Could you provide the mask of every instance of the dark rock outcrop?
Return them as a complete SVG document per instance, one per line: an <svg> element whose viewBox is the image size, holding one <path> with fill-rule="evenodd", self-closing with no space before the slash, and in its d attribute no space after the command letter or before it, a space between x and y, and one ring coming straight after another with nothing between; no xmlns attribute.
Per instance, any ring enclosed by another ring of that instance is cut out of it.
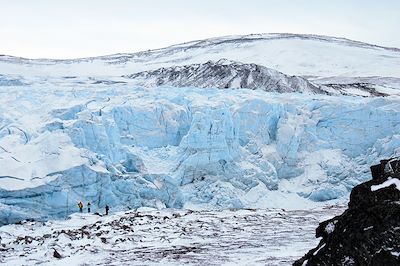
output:
<svg viewBox="0 0 400 266"><path fill-rule="evenodd" d="M61 259L62 257L60 253L55 249L54 248L53 257L54 257L58 259Z"/></svg>
<svg viewBox="0 0 400 266"><path fill-rule="evenodd" d="M151 87L164 85L180 87L218 88L223 89L230 88L235 89L239 88L254 89L258 89L270 92L289 93L291 92L317 94L328 94L328 92L313 84L304 78L297 76L289 76L275 70L260 65L252 64L248 64L222 59L216 62L211 61L201 64L193 64L189 65L168 67L150 71L146 71L124 76L134 81L138 85L147 87Z"/></svg>
<svg viewBox="0 0 400 266"><path fill-rule="evenodd" d="M324 84L324 86L331 88L344 95L353 95L356 93L352 93L351 90L356 89L360 90L361 92L368 93L367 95L363 95L360 95L364 97L369 97L368 94L371 96L375 96L380 97L388 96L389 94L378 91L375 84L359 82L355 83L355 82L352 83L346 83L342 84L340 83ZM350 90L350 92L348 91L346 90Z"/></svg>
<svg viewBox="0 0 400 266"><path fill-rule="evenodd" d="M295 266L308 265L400 265L400 188L393 182L389 182L400 178L400 159L392 159L390 160L382 160L380 164L371 167L371 172L374 179L356 186L352 191L350 197L349 208L341 215L326 221L322 222L316 230L316 237L322 237L322 239L317 247L309 251L305 256L294 263Z"/></svg>

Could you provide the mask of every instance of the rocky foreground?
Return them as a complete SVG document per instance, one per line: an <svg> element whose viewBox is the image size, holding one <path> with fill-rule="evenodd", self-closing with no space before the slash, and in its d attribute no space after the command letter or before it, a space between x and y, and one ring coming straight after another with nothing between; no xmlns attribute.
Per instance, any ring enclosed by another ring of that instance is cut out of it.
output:
<svg viewBox="0 0 400 266"><path fill-rule="evenodd" d="M312 249L301 259L295 262L294 265L387 265L400 265L400 160L390 159L392 160L382 160L380 164L371 167L373 179L357 186L352 190L350 198L349 207L342 215L335 217L320 224L316 231L316 237L322 237L322 239L316 248Z"/></svg>
<svg viewBox="0 0 400 266"><path fill-rule="evenodd" d="M0 234L2 241L0 256L0 264L9 265L30 265L34 264L55 265L214 265L290 265L318 241L311 234L318 222L343 212L343 208L336 207L306 211L260 210L191 211L187 210L140 210L100 217L96 215L84 214L71 215L69 220L41 222L25 222L21 224L0 227Z"/></svg>

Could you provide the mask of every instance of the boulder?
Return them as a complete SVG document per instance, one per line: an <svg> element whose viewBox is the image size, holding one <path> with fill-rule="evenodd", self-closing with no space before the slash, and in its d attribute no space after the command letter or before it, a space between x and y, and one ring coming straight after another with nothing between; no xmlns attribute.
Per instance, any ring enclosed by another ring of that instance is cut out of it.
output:
<svg viewBox="0 0 400 266"><path fill-rule="evenodd" d="M62 257L60 253L55 249L54 248L53 257L54 257L58 259L61 259Z"/></svg>

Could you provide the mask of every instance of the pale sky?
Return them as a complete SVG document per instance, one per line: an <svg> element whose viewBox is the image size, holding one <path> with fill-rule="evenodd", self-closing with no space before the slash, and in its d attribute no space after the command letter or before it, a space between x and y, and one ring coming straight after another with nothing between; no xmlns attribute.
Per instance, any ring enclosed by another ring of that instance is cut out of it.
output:
<svg viewBox="0 0 400 266"><path fill-rule="evenodd" d="M400 47L400 0L394 0L195 0L45 0L0 0L0 54L37 58L71 58L93 56L124 52L134 52L156 48L193 40L236 34L267 33L281 32L319 34L347 38L385 46Z"/></svg>

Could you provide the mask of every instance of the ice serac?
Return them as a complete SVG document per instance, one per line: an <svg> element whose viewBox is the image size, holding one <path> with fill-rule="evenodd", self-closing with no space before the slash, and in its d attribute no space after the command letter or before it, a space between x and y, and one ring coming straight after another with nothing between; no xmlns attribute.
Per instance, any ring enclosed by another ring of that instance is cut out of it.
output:
<svg viewBox="0 0 400 266"><path fill-rule="evenodd" d="M399 155L400 107L398 98L369 98L298 94L284 94L238 89L217 90L213 89L161 87L149 88L129 88L119 85L111 87L94 85L90 87L65 87L61 89L49 87L9 86L1 99L4 103L0 107L0 223L7 223L26 218L44 219L51 217L63 217L77 210L76 201L91 202L93 211L101 211L107 203L114 210L141 207L139 206L186 208L264 208L268 207L305 208L322 204L327 200L343 201L354 186L368 178L368 166L382 155Z"/></svg>
<svg viewBox="0 0 400 266"><path fill-rule="evenodd" d="M2 224L15 222L24 219L44 219L54 217L64 217L76 211L78 201L83 201L86 206L86 202L91 202L93 212L103 212L104 206L107 205L114 207L136 208L141 205L156 207L182 208L182 202L179 190L169 176L140 174L133 172L120 172L108 171L88 165L82 165L77 167L71 168L63 171L50 174L51 176L56 175L56 179L38 187L21 190L6 190L0 189L0 194L2 198L2 205L0 206L1 220Z"/></svg>
<svg viewBox="0 0 400 266"><path fill-rule="evenodd" d="M203 178L207 175L217 175L225 171L227 166L233 163L238 156L238 139L232 117L228 109L219 109L215 110L205 110L202 112L199 111L194 114L190 129L179 145L182 150L182 160L179 166L183 171L182 175L183 177L182 184L188 184L199 178Z"/></svg>

